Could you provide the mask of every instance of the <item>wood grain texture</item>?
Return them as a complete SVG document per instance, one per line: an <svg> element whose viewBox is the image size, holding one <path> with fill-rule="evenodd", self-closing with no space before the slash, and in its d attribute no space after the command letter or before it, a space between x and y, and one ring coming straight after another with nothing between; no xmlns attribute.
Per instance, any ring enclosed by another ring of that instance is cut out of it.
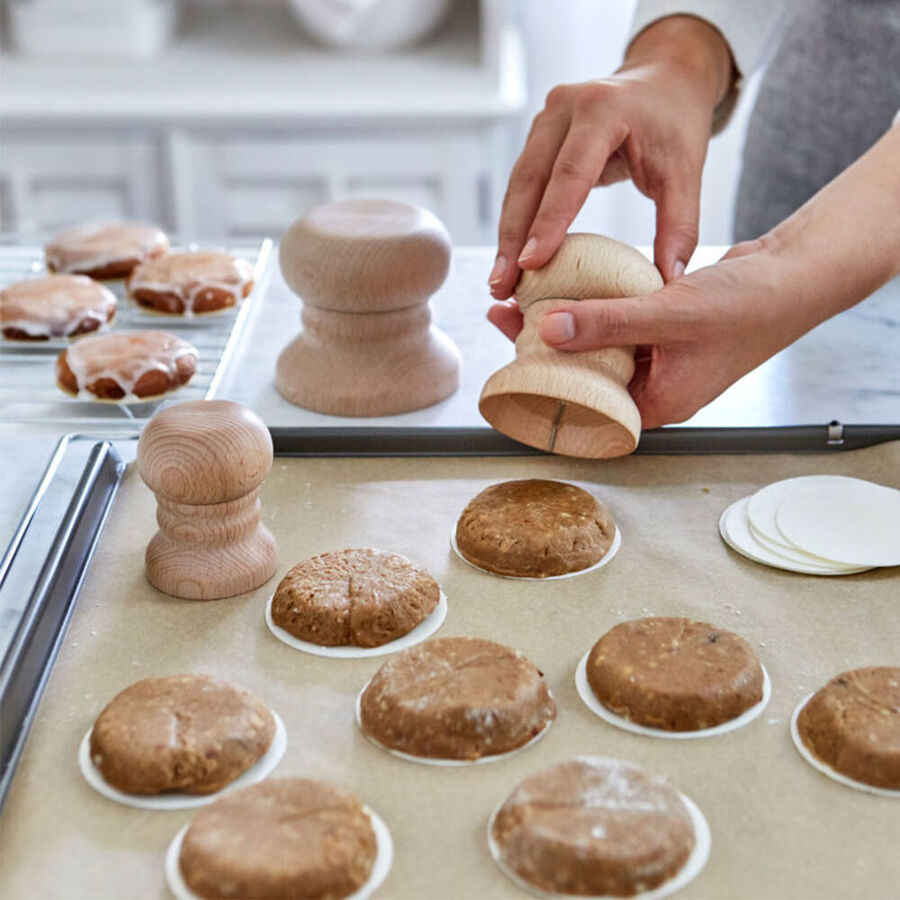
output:
<svg viewBox="0 0 900 900"><path fill-rule="evenodd" d="M636 448L641 428L640 415L627 389L634 371L634 347L619 347L587 352L561 352L548 347L538 336L538 322L548 310L562 308L582 300L642 295L659 289L664 284L658 270L633 247L600 235L570 234L550 262L540 270L523 272L516 289L516 298L524 314L524 327L516 342L516 359L489 378L482 391L478 409L494 428L523 443L562 455L590 458L607 458L628 454Z"/></svg>
<svg viewBox="0 0 900 900"><path fill-rule="evenodd" d="M138 446L137 461L141 476L156 496L158 531L148 545L145 557L146 576L152 585L167 594L186 599L220 599L253 590L271 578L277 566L277 550L273 536L260 522L259 490L271 468L273 456L271 438L263 422L251 411L232 401L196 401L182 403L159 412L143 429Z"/></svg>
<svg viewBox="0 0 900 900"><path fill-rule="evenodd" d="M276 368L276 385L280 393L296 406L340 416L394 415L432 405L453 393L458 385L459 355L451 340L432 325L428 297L443 283L449 267L450 243L445 227L427 210L388 200L349 200L319 206L293 224L281 241L280 264L286 283L303 299L302 331L280 354Z"/></svg>

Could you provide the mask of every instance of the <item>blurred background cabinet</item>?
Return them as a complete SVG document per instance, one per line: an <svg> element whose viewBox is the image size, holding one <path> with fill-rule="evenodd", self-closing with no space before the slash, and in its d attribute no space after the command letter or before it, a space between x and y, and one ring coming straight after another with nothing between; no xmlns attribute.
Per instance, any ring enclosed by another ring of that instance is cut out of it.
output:
<svg viewBox="0 0 900 900"><path fill-rule="evenodd" d="M444 220L457 244L490 242L526 100L524 55L519 24L504 0L454 0L449 15L433 36L410 48L374 54L326 49L305 36L282 0L187 0L176 39L156 57L129 59L97 52L30 56L5 49L0 60L0 229L35 233L91 217L118 216L152 220L177 233L205 238L233 238L281 233L301 212L324 200L363 195L391 196L428 206Z"/></svg>

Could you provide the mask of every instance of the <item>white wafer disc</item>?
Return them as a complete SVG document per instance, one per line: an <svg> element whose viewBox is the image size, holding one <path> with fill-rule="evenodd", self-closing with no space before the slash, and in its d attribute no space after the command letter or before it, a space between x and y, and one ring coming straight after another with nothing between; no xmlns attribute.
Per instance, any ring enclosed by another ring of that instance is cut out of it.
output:
<svg viewBox="0 0 900 900"><path fill-rule="evenodd" d="M748 516L749 532L754 541L784 559L803 564L833 570L837 573L844 573L849 566L820 558L804 552L793 546L786 543L776 543L754 528Z"/></svg>
<svg viewBox="0 0 900 900"><path fill-rule="evenodd" d="M868 482L834 484L822 489L788 494L776 512L776 523L783 537L792 544L813 554L850 565L875 567L900 565L900 491Z"/></svg>
<svg viewBox="0 0 900 900"><path fill-rule="evenodd" d="M787 479L775 482L762 488L749 498L747 513L752 530L761 537L758 543L766 544L771 549L796 560L798 555L802 553L808 564L823 567L833 564L831 560L821 558L800 550L786 541L777 527L776 512L788 495L798 491L828 489L839 483L848 482L860 483L858 479L843 476L823 475L814 475Z"/></svg>
<svg viewBox="0 0 900 900"><path fill-rule="evenodd" d="M801 560L793 560L771 550L756 540L751 531L747 511L747 506L750 498L743 498L727 508L723 513L719 522L720 533L725 543L738 553L755 562L772 567L803 574L820 575L845 575L865 571L867 567L854 567L836 568L833 564L819 565Z"/></svg>

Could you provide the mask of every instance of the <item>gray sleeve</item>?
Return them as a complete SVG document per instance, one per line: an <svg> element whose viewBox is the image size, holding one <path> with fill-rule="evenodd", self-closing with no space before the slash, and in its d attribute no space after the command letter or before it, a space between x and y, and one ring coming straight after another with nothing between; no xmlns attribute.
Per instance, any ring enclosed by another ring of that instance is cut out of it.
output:
<svg viewBox="0 0 900 900"><path fill-rule="evenodd" d="M713 131L718 132L726 123L734 107L742 79L750 75L764 58L772 36L788 5L788 0L692 0L639 0L628 38L628 45L646 28L654 22L668 16L680 14L692 15L709 23L719 30L729 45L738 73L732 89L716 110Z"/></svg>

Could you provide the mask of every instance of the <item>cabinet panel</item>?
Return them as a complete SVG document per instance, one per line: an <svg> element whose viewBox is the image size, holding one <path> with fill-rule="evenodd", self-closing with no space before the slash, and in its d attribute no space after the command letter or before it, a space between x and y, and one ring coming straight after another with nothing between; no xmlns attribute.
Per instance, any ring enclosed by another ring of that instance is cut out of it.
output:
<svg viewBox="0 0 900 900"><path fill-rule="evenodd" d="M23 139L4 134L1 173L3 185L0 225L5 230L32 231L51 231L75 222L95 218L134 218L162 222L163 205L160 188L161 176L159 156L151 142L143 139L117 139L85 140L63 135L48 135L44 140L34 137Z"/></svg>

